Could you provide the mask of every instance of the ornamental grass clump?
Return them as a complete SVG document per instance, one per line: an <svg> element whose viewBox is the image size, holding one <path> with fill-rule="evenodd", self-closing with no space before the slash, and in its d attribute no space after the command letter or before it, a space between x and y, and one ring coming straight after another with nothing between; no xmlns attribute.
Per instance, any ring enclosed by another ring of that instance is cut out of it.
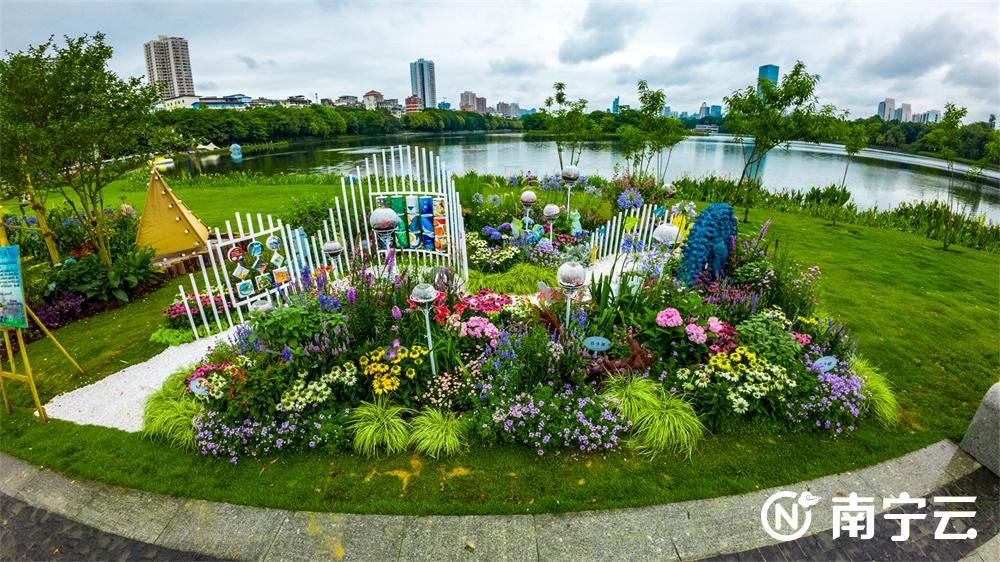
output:
<svg viewBox="0 0 1000 562"><path fill-rule="evenodd" d="M617 409L624 417L634 423L641 411L647 411L655 408L659 398L657 383L651 379L630 375L616 375L609 378L605 383L605 390L602 396L606 399L617 401Z"/></svg>
<svg viewBox="0 0 1000 562"><path fill-rule="evenodd" d="M897 425L901 417L901 409L885 374L879 369L863 358L855 356L849 365L864 382L864 392L866 399L862 405L862 415L871 414L884 426L889 427Z"/></svg>
<svg viewBox="0 0 1000 562"><path fill-rule="evenodd" d="M187 372L182 370L171 375L164 384L162 388L148 398L144 407L143 426L142 433L147 436L163 440L182 449L194 451L195 447L195 434L193 419L202 411L202 406L186 389Z"/></svg>
<svg viewBox="0 0 1000 562"><path fill-rule="evenodd" d="M412 431L409 440L409 444L416 452L427 455L436 459L441 455L450 456L466 448L467 444L466 437L467 433L465 423L456 416L454 412L430 408L426 408L411 421Z"/></svg>
<svg viewBox="0 0 1000 562"><path fill-rule="evenodd" d="M373 402L365 402L353 410L348 419L348 429L353 432L354 451L368 457L374 457L383 451L389 454L397 454L405 451L410 440L410 426L402 416L408 412L406 407L394 405L382 398L378 398Z"/></svg>
<svg viewBox="0 0 1000 562"><path fill-rule="evenodd" d="M630 444L639 452L653 456L664 451L680 454L690 457L697 443L701 438L705 429L693 407L681 397L669 393L657 386L656 393L656 400L648 403L640 403L633 422L633 438Z"/></svg>

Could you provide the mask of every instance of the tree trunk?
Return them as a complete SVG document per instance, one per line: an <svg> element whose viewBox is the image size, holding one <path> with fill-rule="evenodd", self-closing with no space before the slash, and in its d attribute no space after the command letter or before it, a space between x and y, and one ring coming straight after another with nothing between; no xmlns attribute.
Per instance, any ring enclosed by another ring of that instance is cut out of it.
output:
<svg viewBox="0 0 1000 562"><path fill-rule="evenodd" d="M25 173L25 184L26 192L32 208L37 218L39 227L50 258L51 264L56 265L62 262L55 241L55 236L48 224L45 206L38 198L34 187L32 178L30 173ZM27 156L22 152L19 157L21 165L24 166L27 162Z"/></svg>
<svg viewBox="0 0 1000 562"><path fill-rule="evenodd" d="M843 189L846 185L846 178L851 161L853 157L854 156L849 154L845 165L845 169L842 180L842 184L841 186Z"/></svg>

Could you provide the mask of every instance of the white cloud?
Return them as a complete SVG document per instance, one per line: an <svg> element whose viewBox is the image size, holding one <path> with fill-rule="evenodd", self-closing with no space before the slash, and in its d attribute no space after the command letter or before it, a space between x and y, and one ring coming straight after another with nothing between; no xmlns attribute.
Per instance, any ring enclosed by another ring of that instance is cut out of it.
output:
<svg viewBox="0 0 1000 562"><path fill-rule="evenodd" d="M103 31L115 49L112 68L123 75L144 74L142 43L164 33L189 39L194 76L201 94L243 93L260 96L360 94L374 87L392 98L409 95L408 63L421 57L436 61L438 96L456 102L460 92L468 89L495 100L516 101L524 108L541 104L556 81L567 82L570 97L591 99L591 109L604 109L617 94L624 103L635 103L635 82L641 78L666 91L668 104L680 111L695 111L702 101L717 103L734 90L755 82L758 65L776 63L785 71L798 59L805 62L809 71L823 75L818 89L821 100L850 110L853 116L872 115L878 101L886 96L911 103L915 111L942 107L947 100L969 107L969 118L984 119L1000 105L997 62L999 3L987 1L956 4L741 2L640 3L521 0L502 2L367 2L343 0L274 3L254 1L211 4L184 0L133 2L58 2L2 0L0 24L0 48L14 51L56 37Z"/></svg>

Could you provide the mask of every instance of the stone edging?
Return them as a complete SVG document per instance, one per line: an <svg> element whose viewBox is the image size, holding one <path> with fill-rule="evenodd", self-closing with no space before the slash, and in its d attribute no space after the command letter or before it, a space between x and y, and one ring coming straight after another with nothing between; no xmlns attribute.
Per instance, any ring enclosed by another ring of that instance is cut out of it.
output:
<svg viewBox="0 0 1000 562"><path fill-rule="evenodd" d="M947 439L895 459L857 471L740 495L638 508L559 514L488 516L395 516L297 512L177 498L89 481L78 481L0 453L0 491L35 506L109 533L173 549L203 553L208 556L254 560L308 560L325 558L359 560L435 560L439 559L540 560L656 559L661 560L688 560L747 550L777 542L761 530L760 509L765 499L778 490L810 491L824 499L855 493L876 498L877 510L883 497L907 492L916 498L979 469L980 465ZM828 531L833 526L830 510L817 510L809 533Z"/></svg>

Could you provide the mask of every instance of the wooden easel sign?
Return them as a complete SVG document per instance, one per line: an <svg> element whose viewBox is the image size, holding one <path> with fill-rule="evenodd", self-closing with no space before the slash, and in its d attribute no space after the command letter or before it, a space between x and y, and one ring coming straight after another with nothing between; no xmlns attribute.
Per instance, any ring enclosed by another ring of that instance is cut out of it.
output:
<svg viewBox="0 0 1000 562"><path fill-rule="evenodd" d="M12 411L12 406L7 393L5 378L28 383L40 420L47 421L47 417L40 400L32 374L22 330L27 329L27 309L24 298L18 246L2 246L0 250L0 328L2 332L9 365L0 364L0 389L5 407L8 412ZM12 347L11 332L15 332L23 365L23 372L19 372Z"/></svg>

